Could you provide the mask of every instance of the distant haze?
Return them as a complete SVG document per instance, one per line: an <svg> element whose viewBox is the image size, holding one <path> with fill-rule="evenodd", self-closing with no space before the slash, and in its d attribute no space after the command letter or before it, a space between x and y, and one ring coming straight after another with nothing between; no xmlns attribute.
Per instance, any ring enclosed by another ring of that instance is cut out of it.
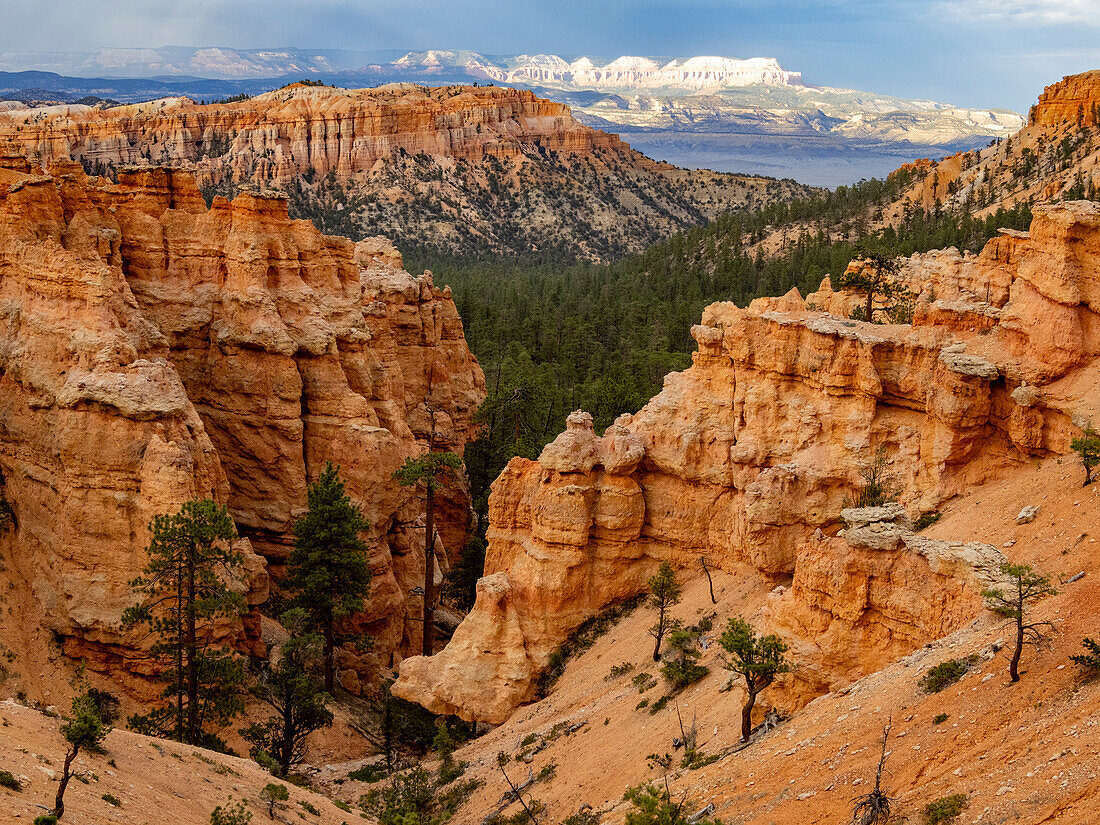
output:
<svg viewBox="0 0 1100 825"><path fill-rule="evenodd" d="M192 44L256 50L287 46L316 51L337 68L355 68L373 60L392 60L404 53L442 47L468 49L484 54L557 54L565 56L684 55L767 56L803 72L806 83L867 90L902 97L941 100L971 107L997 107L1025 111L1044 86L1067 74L1100 67L1100 0L731 0L332 0L111 0L54 0L50 3L0 0L5 36L1 45L8 70L34 68L72 73L51 55L110 49L148 49L170 44ZM125 69L121 64L110 71L115 77Z"/></svg>

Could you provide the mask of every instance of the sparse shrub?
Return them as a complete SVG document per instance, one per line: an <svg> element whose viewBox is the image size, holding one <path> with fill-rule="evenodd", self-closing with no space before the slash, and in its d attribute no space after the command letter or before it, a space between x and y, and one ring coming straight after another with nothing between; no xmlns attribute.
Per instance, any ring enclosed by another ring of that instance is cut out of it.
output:
<svg viewBox="0 0 1100 825"><path fill-rule="evenodd" d="M1073 655L1069 658L1090 676L1100 675L1100 642L1086 636L1081 642L1086 650L1084 654Z"/></svg>
<svg viewBox="0 0 1100 825"><path fill-rule="evenodd" d="M52 813L50 814L45 814L37 816L33 821L33 825L57 825L58 821L58 817Z"/></svg>
<svg viewBox="0 0 1100 825"><path fill-rule="evenodd" d="M968 804L968 796L964 793L958 793L938 799L928 804L923 810L924 825L938 825L953 822L962 812Z"/></svg>
<svg viewBox="0 0 1100 825"><path fill-rule="evenodd" d="M299 805L307 812L315 816L320 816L320 811L313 805L307 800L299 800Z"/></svg>
<svg viewBox="0 0 1100 825"><path fill-rule="evenodd" d="M115 807L122 807L122 803L119 798L110 793L104 793L101 798L106 802L111 805Z"/></svg>
<svg viewBox="0 0 1100 825"><path fill-rule="evenodd" d="M914 524L914 531L919 532L935 523L939 521L943 514L938 511L923 513L918 517Z"/></svg>
<svg viewBox="0 0 1100 825"><path fill-rule="evenodd" d="M439 768L438 782L439 786L447 785L464 775L468 764L462 760L457 760L451 759L443 762Z"/></svg>
<svg viewBox="0 0 1100 825"><path fill-rule="evenodd" d="M530 733L521 740L521 748L527 747L533 744L537 741L538 737L536 733Z"/></svg>
<svg viewBox="0 0 1100 825"><path fill-rule="evenodd" d="M647 672L643 672L635 675L631 680L633 685L637 688L639 693L643 693L657 684L657 679Z"/></svg>
<svg viewBox="0 0 1100 825"><path fill-rule="evenodd" d="M844 500L843 508L860 508L881 506L895 499L900 491L897 477L889 471L889 463L885 445L879 445L869 463L860 466L861 483L854 499L849 497Z"/></svg>
<svg viewBox="0 0 1100 825"><path fill-rule="evenodd" d="M645 708L649 705L649 698L644 698L638 702L635 709L637 710Z"/></svg>
<svg viewBox="0 0 1100 825"><path fill-rule="evenodd" d="M357 781L372 783L377 782L385 777L387 773L385 766L379 765L364 765L348 773L347 778Z"/></svg>
<svg viewBox="0 0 1100 825"><path fill-rule="evenodd" d="M935 716L932 721L933 725L938 725L944 723L949 718L949 714L945 713L940 713Z"/></svg>
<svg viewBox="0 0 1100 825"><path fill-rule="evenodd" d="M650 784L628 788L623 798L631 803L632 809L626 813L625 825L687 825L689 813L685 811L687 800L674 801L669 791L656 785ZM694 821L693 825L721 825L720 820L712 818L702 818Z"/></svg>
<svg viewBox="0 0 1100 825"><path fill-rule="evenodd" d="M219 805L210 814L210 825L247 825L251 822L252 814L240 800L234 803L231 799L224 807Z"/></svg>
<svg viewBox="0 0 1100 825"><path fill-rule="evenodd" d="M289 791L286 786L278 783L268 783L262 790L260 794L260 799L268 805L270 818L274 819L274 811L279 804L289 800Z"/></svg>
<svg viewBox="0 0 1100 825"><path fill-rule="evenodd" d="M884 725L880 757L877 767L875 783L873 789L867 793L857 796L853 801L852 817L851 821L853 825L884 825L891 819L891 813L895 800L882 789L882 778L887 755L887 746L891 724Z"/></svg>
<svg viewBox="0 0 1100 825"><path fill-rule="evenodd" d="M919 680L918 685L928 693L938 693L960 680L969 671L970 661L961 659L951 659L931 667Z"/></svg>
<svg viewBox="0 0 1100 825"><path fill-rule="evenodd" d="M6 770L0 770L0 786L20 793L22 790L22 786L18 779L10 772Z"/></svg>
<svg viewBox="0 0 1100 825"><path fill-rule="evenodd" d="M610 681L633 670L634 668L634 664L630 662L622 662L621 664L612 666L606 680Z"/></svg>
<svg viewBox="0 0 1100 825"><path fill-rule="evenodd" d="M652 703L649 708L650 715L655 714L664 709L667 705L670 699L670 696L666 695L661 697Z"/></svg>
<svg viewBox="0 0 1100 825"><path fill-rule="evenodd" d="M563 820L561 825L599 825L600 821L599 815L593 810L591 806L586 804L581 806L581 809L576 813L571 815Z"/></svg>

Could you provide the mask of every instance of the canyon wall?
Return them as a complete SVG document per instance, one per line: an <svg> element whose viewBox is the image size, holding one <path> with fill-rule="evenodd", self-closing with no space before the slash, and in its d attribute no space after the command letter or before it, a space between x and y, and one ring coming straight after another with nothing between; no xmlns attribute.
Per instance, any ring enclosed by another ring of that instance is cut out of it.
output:
<svg viewBox="0 0 1100 825"><path fill-rule="evenodd" d="M373 590L360 624L374 636L376 646L366 658L342 657L345 685L357 691L359 674L419 646L418 605L409 593L424 576L421 502L390 477L405 458L425 450L434 415L435 447L461 453L473 430L472 417L484 396L484 378L467 345L449 290L402 271L400 255L382 238L359 242L322 235L307 221L289 220L285 197L250 192L206 207L190 174L164 168L122 169L118 185L85 175L78 163L58 163L44 176L16 157L0 164L0 463L15 527L0 539L4 576L61 642L67 654L87 658L92 669L117 669L134 643L119 629L120 612L133 599L127 583L144 564L148 519L193 497L212 497L227 505L237 526L248 575L238 584L252 607L240 626L225 628L245 649L260 650L258 606L267 596L267 568L277 572L292 544L292 523L304 512L306 487L329 460L339 465L349 493L369 520ZM455 488L436 548L442 568L459 549L467 527L464 489Z"/></svg>
<svg viewBox="0 0 1100 825"><path fill-rule="evenodd" d="M292 215L314 219L326 232L355 238L382 233L407 251L437 250L446 254L534 253L605 259L617 258L727 211L807 194L813 191L792 181L682 169L648 159L611 134L580 124L565 105L537 97L529 91L489 86L422 87L404 83L357 90L297 84L250 98L202 104L181 97L105 109L74 105L0 111L0 154L24 155L38 169L55 160L79 160L90 173L114 175L119 165L135 162L193 169L208 200L215 194L231 196L242 186L278 187L290 194Z"/></svg>
<svg viewBox="0 0 1100 825"><path fill-rule="evenodd" d="M61 158L114 165L144 162L193 163L202 179L262 182L284 185L299 174L336 175L342 182L369 171L396 153L436 155L476 162L485 156L514 157L525 143L558 152L589 154L603 149L619 152L629 149L616 136L586 127L575 121L566 105L536 97L531 91L497 87L421 87L410 84L395 84L378 88L353 90L297 85L240 101L203 105L182 97L106 109L70 105L4 113L0 141L46 163Z"/></svg>
<svg viewBox="0 0 1100 825"><path fill-rule="evenodd" d="M394 692L438 712L501 723L515 707L534 698L535 680L567 633L603 607L639 593L661 560L698 571L700 556L731 572L747 568L777 586L762 621L790 640L799 669L785 686L789 706L862 676L973 619L981 610L980 590L996 579L1002 555L990 545L930 542L913 532L909 520L1029 457L1065 453L1082 423L1073 409L1083 386L1095 385L1100 351L1100 206L1085 201L1037 207L1030 233L1007 233L991 241L979 257L948 251L913 257L902 272L916 297L912 324L867 324L840 316L859 296L833 292L828 282L805 302L798 293L756 300L746 309L724 302L709 306L692 332L699 346L689 370L667 376L663 391L636 414L623 416L600 438L586 412L570 415L567 430L534 461L514 458L492 489L486 574L474 609L441 654L404 660ZM845 511L861 475L879 453L887 459L902 507Z"/></svg>

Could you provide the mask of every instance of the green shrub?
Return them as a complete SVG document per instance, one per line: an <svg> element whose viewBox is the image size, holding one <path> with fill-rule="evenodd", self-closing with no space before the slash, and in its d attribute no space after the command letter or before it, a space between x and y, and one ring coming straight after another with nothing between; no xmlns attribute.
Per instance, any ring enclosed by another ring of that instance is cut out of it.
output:
<svg viewBox="0 0 1100 825"><path fill-rule="evenodd" d="M1091 638L1087 637L1081 641L1087 653L1070 656L1070 659L1089 675L1095 675L1100 674L1100 643Z"/></svg>
<svg viewBox="0 0 1100 825"><path fill-rule="evenodd" d="M536 733L530 733L521 740L521 748L529 746L533 744L537 741L538 737Z"/></svg>
<svg viewBox="0 0 1100 825"><path fill-rule="evenodd" d="M902 489L898 477L890 471L890 464L885 445L879 445L869 462L860 466L861 481L854 497L846 497L843 503L843 508L857 508L878 507L895 500Z"/></svg>
<svg viewBox="0 0 1100 825"><path fill-rule="evenodd" d="M699 632L694 628L677 628L671 630L668 636L668 645L670 649L671 657L661 665L662 675L673 684L673 690L679 690L705 677L710 669L697 663L702 654L699 648Z"/></svg>
<svg viewBox="0 0 1100 825"><path fill-rule="evenodd" d="M44 814L36 817L33 821L33 825L57 825L58 821L58 817L53 814Z"/></svg>
<svg viewBox="0 0 1100 825"><path fill-rule="evenodd" d="M645 708L649 705L649 698L644 698L638 702L635 709L637 710Z"/></svg>
<svg viewBox="0 0 1100 825"><path fill-rule="evenodd" d="M238 801L234 804L231 799L225 807L217 806L210 814L210 825L247 825L251 822L252 814L245 806L243 802Z"/></svg>
<svg viewBox="0 0 1100 825"><path fill-rule="evenodd" d="M949 718L949 714L945 713L940 713L933 718L932 722L934 725L938 725L944 722Z"/></svg>
<svg viewBox="0 0 1100 825"><path fill-rule="evenodd" d="M926 806L923 811L925 825L936 825L953 822L967 806L968 798L965 793L959 793L937 799Z"/></svg>
<svg viewBox="0 0 1100 825"><path fill-rule="evenodd" d="M969 669L971 661L958 659L950 659L929 669L917 684L928 693L938 693L961 679Z"/></svg>
<svg viewBox="0 0 1100 825"><path fill-rule="evenodd" d="M919 532L937 522L941 519L942 513L935 511L934 512L924 513L918 517L914 524L914 531Z"/></svg>
<svg viewBox="0 0 1100 825"><path fill-rule="evenodd" d="M338 808L346 812L351 812L352 810L351 806L347 803L341 800L333 800L333 804Z"/></svg>
<svg viewBox="0 0 1100 825"><path fill-rule="evenodd" d="M381 825L441 825L449 820L461 805L480 784L477 779L456 783L442 793L422 766L418 765L404 773L395 775L392 781L386 785L372 790L360 798L359 803L366 813L377 819Z"/></svg>
<svg viewBox="0 0 1100 825"><path fill-rule="evenodd" d="M0 787L2 787L18 792L22 791L22 785L18 780L11 772L4 770L0 770Z"/></svg>
<svg viewBox="0 0 1100 825"><path fill-rule="evenodd" d="M600 816L591 809L591 806L582 806L582 811L571 815L562 821L561 825L599 825L600 821Z"/></svg>
<svg viewBox="0 0 1100 825"><path fill-rule="evenodd" d="M664 676L672 685L675 690L679 690L704 678L709 672L708 668L693 662L680 662L675 660L665 661L661 669Z"/></svg>
<svg viewBox="0 0 1100 825"><path fill-rule="evenodd" d="M313 815L318 816L320 815L320 811L313 805L309 801L305 800L299 800L299 805L307 812Z"/></svg>
<svg viewBox="0 0 1100 825"><path fill-rule="evenodd" d="M635 675L631 680L633 685L637 688L639 693L643 693L657 684L657 679L647 672L643 672Z"/></svg>
<svg viewBox="0 0 1100 825"><path fill-rule="evenodd" d="M378 782L386 776L386 769L384 765L364 765L348 773L347 778L353 780L371 783Z"/></svg>
<svg viewBox="0 0 1100 825"><path fill-rule="evenodd" d="M439 769L438 784L440 786L446 785L463 776L469 763L461 760L456 761L452 758L444 760Z"/></svg>
<svg viewBox="0 0 1100 825"><path fill-rule="evenodd" d="M626 812L625 825L686 825L687 821L686 806L683 800L678 801L673 799L668 791L655 785L647 785L628 788L623 798L631 803L632 809ZM721 825L721 820L704 818L696 821L696 825Z"/></svg>
<svg viewBox="0 0 1100 825"><path fill-rule="evenodd" d="M635 668L633 663L624 661L618 665L612 666L606 680L610 681L633 670Z"/></svg>
<svg viewBox="0 0 1100 825"><path fill-rule="evenodd" d="M120 799L113 795L109 793L105 793L102 795L102 799L109 804L115 807L122 807L122 803Z"/></svg>
<svg viewBox="0 0 1100 825"><path fill-rule="evenodd" d="M670 695L666 695L653 702L649 709L650 714L655 714L666 707L670 699Z"/></svg>

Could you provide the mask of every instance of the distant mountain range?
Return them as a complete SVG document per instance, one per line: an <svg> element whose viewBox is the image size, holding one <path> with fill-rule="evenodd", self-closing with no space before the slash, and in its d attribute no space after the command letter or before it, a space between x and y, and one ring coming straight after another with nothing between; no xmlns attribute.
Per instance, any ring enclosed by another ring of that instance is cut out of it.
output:
<svg viewBox="0 0 1100 825"><path fill-rule="evenodd" d="M378 52L284 49L258 50L168 47L157 49L103 49L86 53L0 53L0 69L32 66L50 71L0 72L0 99L65 103L107 101L130 102L168 96L209 99L262 92L304 77L346 87L373 86L397 81L431 85L490 83L530 88L543 96L569 104L582 123L618 133L645 154L680 165L788 177L816 185L833 185L885 174L907 161L972 149L1019 130L1025 118L1008 110L957 107L950 104L806 84L801 72L784 69L776 59L702 56L677 58L623 56L610 60L588 57L567 58L549 54L490 56L470 51Z"/></svg>

